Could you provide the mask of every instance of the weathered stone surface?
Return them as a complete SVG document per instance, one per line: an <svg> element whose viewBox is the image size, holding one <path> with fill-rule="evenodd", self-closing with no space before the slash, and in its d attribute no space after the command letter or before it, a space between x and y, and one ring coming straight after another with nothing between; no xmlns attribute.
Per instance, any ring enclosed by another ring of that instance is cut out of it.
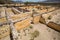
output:
<svg viewBox="0 0 60 40"><path fill-rule="evenodd" d="M44 18L40 16L40 22L44 24L46 24L46 22Z"/></svg>
<svg viewBox="0 0 60 40"><path fill-rule="evenodd" d="M0 18L0 23L2 23L7 22L7 21L6 17L2 17L4 18Z"/></svg>
<svg viewBox="0 0 60 40"><path fill-rule="evenodd" d="M0 26L0 38L7 37L5 36L10 35L10 26L8 25L2 25L4 26Z"/></svg>
<svg viewBox="0 0 60 40"><path fill-rule="evenodd" d="M23 20L14 24L15 28L18 30L23 29L21 28L28 27L30 24L31 19L30 21L30 19L27 19Z"/></svg>
<svg viewBox="0 0 60 40"><path fill-rule="evenodd" d="M0 39L1 40L11 40L10 37L10 35L7 35L7 36Z"/></svg>
<svg viewBox="0 0 60 40"><path fill-rule="evenodd" d="M39 23L40 17L41 16L34 16L33 18L33 22L34 24Z"/></svg>
<svg viewBox="0 0 60 40"><path fill-rule="evenodd" d="M60 25L57 24L53 22L49 22L47 25L52 28L56 30L60 31Z"/></svg>

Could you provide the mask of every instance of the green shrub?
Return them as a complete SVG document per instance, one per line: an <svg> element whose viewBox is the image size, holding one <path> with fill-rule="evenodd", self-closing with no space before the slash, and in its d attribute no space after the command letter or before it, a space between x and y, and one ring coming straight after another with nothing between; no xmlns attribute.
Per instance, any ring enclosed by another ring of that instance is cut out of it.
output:
<svg viewBox="0 0 60 40"><path fill-rule="evenodd" d="M32 25L28 28L32 29L34 27Z"/></svg>
<svg viewBox="0 0 60 40"><path fill-rule="evenodd" d="M33 39L39 36L39 32L40 31L36 30L32 33L31 34L31 39L29 40L35 40Z"/></svg>

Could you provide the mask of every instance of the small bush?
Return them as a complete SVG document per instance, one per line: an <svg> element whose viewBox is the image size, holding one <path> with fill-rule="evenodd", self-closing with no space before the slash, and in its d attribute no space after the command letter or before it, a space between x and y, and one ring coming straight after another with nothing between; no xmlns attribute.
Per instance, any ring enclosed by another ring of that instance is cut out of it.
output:
<svg viewBox="0 0 60 40"><path fill-rule="evenodd" d="M32 25L28 28L32 29L34 27Z"/></svg>
<svg viewBox="0 0 60 40"><path fill-rule="evenodd" d="M31 32L31 39L29 40L35 40L33 39L39 36L39 31L35 30L32 34Z"/></svg>

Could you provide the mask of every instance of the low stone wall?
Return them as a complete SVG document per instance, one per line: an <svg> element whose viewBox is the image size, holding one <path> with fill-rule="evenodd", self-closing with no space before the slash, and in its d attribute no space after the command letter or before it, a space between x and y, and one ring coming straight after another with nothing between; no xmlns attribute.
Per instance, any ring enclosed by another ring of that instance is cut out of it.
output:
<svg viewBox="0 0 60 40"><path fill-rule="evenodd" d="M0 39L1 40L11 40L10 37L10 35L7 35L7 36Z"/></svg>
<svg viewBox="0 0 60 40"><path fill-rule="evenodd" d="M30 26L31 24L31 22L32 18L30 18L26 17L28 18L15 22L14 22L10 24L12 32L13 40L18 40L19 35L18 37L18 35L20 30Z"/></svg>
<svg viewBox="0 0 60 40"><path fill-rule="evenodd" d="M46 23L45 19L41 16L40 17L40 21L41 23L46 24Z"/></svg>
<svg viewBox="0 0 60 40"><path fill-rule="evenodd" d="M6 16L5 13L5 8L7 7L1 7L0 10L0 17L5 17Z"/></svg>
<svg viewBox="0 0 60 40"><path fill-rule="evenodd" d="M33 20L34 25L35 23L39 23L40 16L35 16L34 15Z"/></svg>
<svg viewBox="0 0 60 40"><path fill-rule="evenodd" d="M0 18L0 23L2 23L7 22L7 21L6 17L2 17L4 18Z"/></svg>
<svg viewBox="0 0 60 40"><path fill-rule="evenodd" d="M16 14L20 14L20 11L14 8L12 8L12 11Z"/></svg>
<svg viewBox="0 0 60 40"><path fill-rule="evenodd" d="M0 39L3 39L5 37L10 36L10 26L8 25L4 25L0 26ZM9 39L8 38L8 40L9 40Z"/></svg>
<svg viewBox="0 0 60 40"><path fill-rule="evenodd" d="M49 22L47 25L52 28L58 31L60 31L60 25L56 24L52 22Z"/></svg>
<svg viewBox="0 0 60 40"><path fill-rule="evenodd" d="M15 14L13 12L12 9L12 8L6 8L6 13L8 18L9 17Z"/></svg>

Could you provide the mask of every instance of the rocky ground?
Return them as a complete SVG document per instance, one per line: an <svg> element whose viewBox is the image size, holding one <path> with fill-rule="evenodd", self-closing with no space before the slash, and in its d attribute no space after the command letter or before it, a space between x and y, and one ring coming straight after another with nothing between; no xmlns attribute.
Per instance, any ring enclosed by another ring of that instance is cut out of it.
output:
<svg viewBox="0 0 60 40"><path fill-rule="evenodd" d="M13 8L8 8L6 7L6 8L4 8L2 7L2 10L0 10L1 11L1 14L0 14L0 25L2 27L4 24L9 24L9 27L11 27L9 29L11 28L10 32L9 31L7 31L7 28L5 28L5 30L3 30L3 31L1 30L2 32L0 32L1 33L0 36L3 35L3 37L0 40L10 40L10 38L12 38L13 37L14 40L60 40L60 32L54 30L54 29L49 28L49 27L52 27L55 28L55 29L60 31L60 18L59 18L60 17L60 14L59 13L60 13L60 9L56 9L55 7L53 9L51 8L52 10L49 9L46 9L45 7L41 9L34 8L32 7L32 8L30 7L27 8L27 9L24 7L24 9L22 8L22 9L13 7ZM4 36L4 33L6 33L7 34L6 32L10 33L11 32L12 33L12 37L10 37L10 34L6 35L6 36ZM51 22L51 21L57 24L52 25L52 23L51 24L48 24L49 22ZM29 11L29 12L26 12L28 8L31 8ZM0 29L4 29L4 27ZM5 15L2 15L2 13ZM12 9L14 10L12 11ZM49 12L48 10L50 10ZM28 20L26 20L27 18ZM5 23L7 21L7 23ZM33 22L33 24L31 22ZM16 24L16 26L14 24ZM58 24L58 26L56 26ZM23 10L21 11L21 10ZM53 11L51 12L51 11ZM40 17L42 17L40 18ZM42 23L44 23L42 24ZM49 25L47 26L47 25ZM21 29L21 28L23 28ZM33 9L32 8L33 8ZM18 11L19 10L19 11ZM54 11L53 10L54 10ZM42 12L41 12L42 11ZM45 11L45 12L44 11ZM43 13L44 12L44 13ZM24 20L25 20L25 21ZM16 23L17 23L17 24ZM51 25L52 25L52 26ZM49 26L49 27L48 26ZM57 29L56 29L57 28Z"/></svg>
<svg viewBox="0 0 60 40"><path fill-rule="evenodd" d="M25 28L19 31L20 33L19 33L19 36L17 40L60 40L60 33L48 27L46 25L39 23L38 24L31 24L31 27ZM33 35L30 34L34 33ZM36 31L38 31L36 32ZM35 32L35 33L34 32ZM35 35L34 34L35 34ZM32 36L32 37L31 37ZM35 37L36 36L36 37Z"/></svg>

